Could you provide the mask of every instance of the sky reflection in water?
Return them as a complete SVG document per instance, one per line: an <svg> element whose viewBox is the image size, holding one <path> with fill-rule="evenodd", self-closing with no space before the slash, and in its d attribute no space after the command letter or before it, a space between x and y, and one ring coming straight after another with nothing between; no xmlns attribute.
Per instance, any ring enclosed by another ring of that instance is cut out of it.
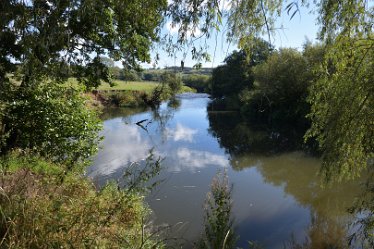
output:
<svg viewBox="0 0 374 249"><path fill-rule="evenodd" d="M234 145L230 149L221 139L227 139L221 131L211 129L221 124L210 124L206 107L209 100L206 96L196 98L185 96L180 99L182 105L171 107L164 103L158 113L147 111L131 115L107 119L104 124L102 147L87 174L102 183L110 179L120 178L128 164L147 158L149 152L153 147L155 154L164 158L164 169L160 176L165 181L148 196L147 201L154 211L155 223L160 224L176 224L183 221L185 227L174 236L179 236L191 241L195 241L201 232L204 200L211 181L217 170L228 169L229 182L233 183L233 209L236 231L240 237L239 246L246 247L248 239L258 241L267 248L283 248L284 243L292 237L301 243L307 237L322 237L339 229L345 231L345 223L349 218L345 212L359 190L358 181L324 189L320 188L320 180L317 173L320 164L319 160L307 156L300 152L289 152L270 156L266 156L256 153L249 153L228 154L237 149L234 141L229 142ZM310 228L312 222L314 226L324 224L324 234L316 236ZM146 130L134 123L147 118ZM218 122L226 122L227 117L223 116ZM212 121L217 122L216 115Z"/></svg>

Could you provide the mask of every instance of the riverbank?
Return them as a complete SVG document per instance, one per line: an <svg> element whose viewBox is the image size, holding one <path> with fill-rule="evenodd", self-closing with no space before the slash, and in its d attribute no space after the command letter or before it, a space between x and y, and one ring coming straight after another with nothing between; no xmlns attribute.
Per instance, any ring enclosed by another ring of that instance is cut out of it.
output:
<svg viewBox="0 0 374 249"><path fill-rule="evenodd" d="M88 100L87 105L92 108L100 111L104 108L121 107L151 107L156 105L163 101L170 99L173 95L169 87L160 83L131 81L128 82L116 80L114 86L109 86L109 84L103 84L98 89L85 93ZM183 85L178 93L196 92L196 90L187 86ZM70 80L68 86L72 87L76 84L74 80Z"/></svg>
<svg viewBox="0 0 374 249"><path fill-rule="evenodd" d="M141 193L124 188L120 189L113 183L109 184L102 188L97 188L92 180L77 172L67 172L65 166L52 163L39 157L18 152L14 152L0 159L0 201L1 205L0 222L0 248L149 248L162 248L162 244L158 240L157 235L151 236L150 230L145 228L144 222L150 211L146 206Z"/></svg>

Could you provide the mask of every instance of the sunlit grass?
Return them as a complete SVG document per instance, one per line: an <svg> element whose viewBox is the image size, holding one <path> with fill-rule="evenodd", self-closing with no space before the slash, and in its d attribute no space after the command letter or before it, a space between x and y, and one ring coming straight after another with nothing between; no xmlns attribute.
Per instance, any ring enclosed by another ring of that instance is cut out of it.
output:
<svg viewBox="0 0 374 249"><path fill-rule="evenodd" d="M160 84L156 82L150 82L146 81L142 82L138 81L127 81L115 80L114 83L115 84L112 88L109 84L105 83L101 84L98 90L118 90L137 91L141 91L150 92Z"/></svg>
<svg viewBox="0 0 374 249"><path fill-rule="evenodd" d="M97 188L91 180L75 172L64 173L64 165L56 165L36 156L14 153L4 157L0 157L0 248L131 248L158 249L163 248L163 244L156 235L144 230L144 221L149 213L142 196L138 190L119 189L115 183L108 184L102 188ZM149 161L152 165L153 161Z"/></svg>
<svg viewBox="0 0 374 249"><path fill-rule="evenodd" d="M98 90L106 90L110 91L110 90L131 91L143 91L149 93L161 83L149 81L130 81L114 80L114 86L111 86L107 83L102 83L98 88ZM75 87L79 84L75 78L71 78L63 85L74 87ZM195 92L195 90L187 86L183 86L181 92Z"/></svg>

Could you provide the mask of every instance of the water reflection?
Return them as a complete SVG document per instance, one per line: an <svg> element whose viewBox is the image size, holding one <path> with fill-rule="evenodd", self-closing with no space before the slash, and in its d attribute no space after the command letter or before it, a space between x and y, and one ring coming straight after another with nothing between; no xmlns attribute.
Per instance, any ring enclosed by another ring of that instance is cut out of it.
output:
<svg viewBox="0 0 374 249"><path fill-rule="evenodd" d="M193 137L197 132L197 130L196 129L192 129L188 127L184 126L180 123L177 123L176 127L174 129L166 128L166 134L168 138L172 138L175 141L182 141L193 142Z"/></svg>
<svg viewBox="0 0 374 249"><path fill-rule="evenodd" d="M195 170L200 168L204 168L210 165L218 167L225 167L229 166L229 162L227 158L225 156L219 155L205 151L192 150L187 148L178 148L176 152L177 159L179 162L180 168L173 168L173 170L177 170L179 171L184 169Z"/></svg>
<svg viewBox="0 0 374 249"><path fill-rule="evenodd" d="M125 125L120 117L105 123L103 133L102 133L105 137L104 141L101 144L101 148L93 164L89 169L89 176L98 176L107 178L125 166L132 162L136 162L146 158L150 150L153 146L150 141L142 136L141 131L135 125Z"/></svg>
<svg viewBox="0 0 374 249"><path fill-rule="evenodd" d="M214 111L210 111L208 111L209 129L210 134L217 138L222 148L224 148L230 155L237 155L243 153L260 153L269 155L270 154L280 153L302 149L306 149L310 150L312 145L304 146L303 139L304 132L295 130L293 127L282 127L275 130L271 130L261 127L252 126L244 121L238 112L230 112Z"/></svg>
<svg viewBox="0 0 374 249"><path fill-rule="evenodd" d="M367 181L367 177L362 177L353 181L346 181L342 183L336 183L322 187L323 182L318 173L321 165L318 159L307 155L303 152L291 152L296 150L313 148L302 147L302 134L292 130L280 130L274 131L264 130L258 127L253 127L242 121L241 117L236 112L216 112L212 111L207 113L210 122L209 133L216 137L221 147L231 155L230 162L233 169L241 172L253 168L260 172L264 182L283 190L284 194L295 199L299 207L303 207L309 210L309 227L304 224L304 234L293 232L290 227L301 227L296 220L292 221L283 219L289 216L279 210L271 215L271 219L267 219L259 214L255 217L240 218L238 233L248 238L258 239L264 243L266 247L277 248L282 246L274 242L285 236L284 231L292 231L292 241L303 241L302 237L305 236L304 243L290 243L288 247L303 248L347 248L347 236L357 230L357 226L347 226L356 220L355 215L351 215L346 211L354 205L354 201L362 191L362 185ZM284 227L283 231L271 231L276 227ZM244 246L246 241L241 240L240 245ZM286 212L290 211L293 207L287 207ZM296 218L298 211L294 210ZM373 227L371 231L373 237ZM270 215L269 211L265 212Z"/></svg>
<svg viewBox="0 0 374 249"><path fill-rule="evenodd" d="M374 165L369 163L368 176L361 195L356 198L354 205L350 208L349 212L356 215L357 219L349 225L355 229L350 236L350 244L355 245L359 245L363 248L374 248Z"/></svg>
<svg viewBox="0 0 374 249"><path fill-rule="evenodd" d="M154 211L155 224L183 224L183 237L192 242L183 248L190 248L199 237L203 228L202 220L204 216L203 205L206 194L209 190L209 184L218 170L226 167L228 176L234 187L232 194L233 206L232 211L236 221L235 225L237 234L240 238L237 246L248 248L248 241L257 241L266 248L282 248L289 241L293 241L295 245L301 245L305 242L316 248L324 243L341 245L338 239L351 232L346 225L356 217L346 212L347 208L351 207L355 198L361 191L360 183L366 180L361 179L323 188L318 173L321 161L294 149L300 147L296 138L288 137L284 133L262 130L248 126L236 113L207 112L208 97L180 98L177 104L162 104L159 109L143 110L128 115L115 113L114 117L105 121L103 134L105 138L102 144L102 148L89 171L90 176L103 180L119 178L123 173L125 168L132 162L146 158L150 149L154 147L154 155L166 158L163 162L164 170L159 177L166 180L147 197L147 201ZM143 129L135 123L146 119Z"/></svg>
<svg viewBox="0 0 374 249"><path fill-rule="evenodd" d="M292 235L299 241L303 241L306 237L309 241L305 248L330 248L328 247L318 247L325 243L330 244L341 245L343 240L347 245L348 223L355 218L347 212L348 208L352 206L355 199L362 191L360 183L365 182L364 178L328 186L322 186L322 182L320 177L318 177L318 171L320 164L319 160L299 152L283 154L265 157L266 156L240 156L232 158L232 167L239 172L254 168L260 172L264 182L281 189L284 195L291 197L296 201L297 205L309 211L303 215L301 215L302 210L292 207L285 207L279 206L274 209L274 214L271 215L271 219L267 219L260 214L243 219L239 225L239 233L245 233L252 232L256 235L250 237L254 239L258 238L268 246L274 248L279 248L281 244L273 244L277 237L284 237L288 231L288 237ZM270 238L262 237L266 230L276 237ZM299 218L306 216L306 214L311 225ZM296 229L292 231L291 227L299 227L299 231ZM286 215L291 209L294 214ZM277 231L271 228L284 228ZM292 216L294 219L287 219ZM268 198L274 198L272 195ZM339 246L335 248L343 248ZM246 243L241 241L242 244Z"/></svg>

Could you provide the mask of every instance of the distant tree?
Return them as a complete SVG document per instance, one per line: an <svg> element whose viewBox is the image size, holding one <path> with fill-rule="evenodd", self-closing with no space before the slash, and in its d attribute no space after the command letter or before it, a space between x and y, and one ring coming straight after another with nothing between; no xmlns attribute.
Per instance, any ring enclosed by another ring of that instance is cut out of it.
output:
<svg viewBox="0 0 374 249"><path fill-rule="evenodd" d="M258 38L254 43L248 57L248 53L243 50L239 51L235 51L224 60L225 64L214 69L212 75L211 88L211 92L214 97L221 97L225 96L236 95L244 89L251 89L254 81L252 72L251 68L266 60L266 58L273 52L273 47L267 42Z"/></svg>
<svg viewBox="0 0 374 249"><path fill-rule="evenodd" d="M110 73L112 78L115 79L119 80L123 80L123 69L120 68L116 66L112 67L110 67L109 70Z"/></svg>
<svg viewBox="0 0 374 249"><path fill-rule="evenodd" d="M308 128L307 121L305 117L309 112L309 105L306 100L311 78L311 71L305 70L308 68L306 60L301 53L293 49L283 49L274 53L262 64L258 65L253 69L255 82L254 87L252 91L243 91L240 96L242 100L245 104L242 108L243 113L253 122L261 122L267 124L275 125L279 126L284 125L291 125L299 128L304 126L304 131Z"/></svg>
<svg viewBox="0 0 374 249"><path fill-rule="evenodd" d="M183 78L183 83L187 86L188 86L197 90L197 92L204 92L208 93L210 92L210 88L209 84L210 84L211 77L207 75L195 74L190 74L188 75L184 75Z"/></svg>
<svg viewBox="0 0 374 249"><path fill-rule="evenodd" d="M173 96L176 94L181 91L183 84L181 75L178 73L164 72L161 76L161 82L162 84L166 84L169 90L171 95Z"/></svg>
<svg viewBox="0 0 374 249"><path fill-rule="evenodd" d="M128 69L123 69L121 73L121 80L130 81L140 81L141 79L141 78L138 73L134 70Z"/></svg>
<svg viewBox="0 0 374 249"><path fill-rule="evenodd" d="M109 68L113 68L115 66L115 62L110 58L102 56L100 58L100 62L102 63Z"/></svg>

